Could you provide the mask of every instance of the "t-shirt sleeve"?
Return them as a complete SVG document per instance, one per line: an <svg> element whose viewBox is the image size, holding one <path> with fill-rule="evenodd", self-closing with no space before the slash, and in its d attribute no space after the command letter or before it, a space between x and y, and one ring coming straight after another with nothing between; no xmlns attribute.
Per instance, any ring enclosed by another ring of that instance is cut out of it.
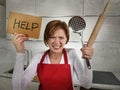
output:
<svg viewBox="0 0 120 90"><path fill-rule="evenodd" d="M17 53L16 56L16 62L14 66L14 69L12 79L12 86L13 90L26 90L26 88L27 88L29 84L32 80L36 74L37 65L39 62L41 55L41 54L36 55L31 61L27 68L24 70L24 63L25 57L25 53Z"/></svg>
<svg viewBox="0 0 120 90"><path fill-rule="evenodd" d="M73 49L72 54L74 60L73 65L74 69L79 80L80 86L88 89L91 87L92 83L92 69L88 69L86 63L84 59L80 58L82 56L77 56L81 54L78 54L82 52L78 51L80 52L75 52L77 51Z"/></svg>

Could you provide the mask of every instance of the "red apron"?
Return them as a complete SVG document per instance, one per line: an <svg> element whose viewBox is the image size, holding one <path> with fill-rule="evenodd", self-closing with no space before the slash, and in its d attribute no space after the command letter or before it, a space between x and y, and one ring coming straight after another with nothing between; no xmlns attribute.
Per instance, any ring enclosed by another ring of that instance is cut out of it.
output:
<svg viewBox="0 0 120 90"><path fill-rule="evenodd" d="M40 90L73 90L73 86L72 81L71 72L70 65L68 63L67 55L65 49L63 49L64 59L65 64L43 64L43 62L45 57L48 52L48 51L45 52L41 59L41 61L38 65L37 70L37 74L40 82L39 89Z"/></svg>

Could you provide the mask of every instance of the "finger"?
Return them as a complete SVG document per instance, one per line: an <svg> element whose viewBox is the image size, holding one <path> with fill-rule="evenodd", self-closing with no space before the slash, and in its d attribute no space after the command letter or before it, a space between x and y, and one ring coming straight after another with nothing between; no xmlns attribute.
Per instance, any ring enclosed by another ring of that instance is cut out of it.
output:
<svg viewBox="0 0 120 90"><path fill-rule="evenodd" d="M83 49L82 54L84 57L89 56L87 57L92 57L93 53L93 50L84 50Z"/></svg>
<svg viewBox="0 0 120 90"><path fill-rule="evenodd" d="M81 51L85 52L83 53L88 52L93 52L93 48L91 47L84 47L80 49L82 50Z"/></svg>
<svg viewBox="0 0 120 90"><path fill-rule="evenodd" d="M91 56L89 55L83 55L82 58L87 59L85 58L90 59L91 59Z"/></svg>
<svg viewBox="0 0 120 90"><path fill-rule="evenodd" d="M17 39L22 37L26 37L26 35L25 34L21 34L15 33L14 39Z"/></svg>
<svg viewBox="0 0 120 90"><path fill-rule="evenodd" d="M20 37L18 38L17 38L12 41L14 43L12 44L19 45L17 44L22 44L23 42L28 40L28 37Z"/></svg>
<svg viewBox="0 0 120 90"><path fill-rule="evenodd" d="M16 42L22 43L20 42L22 41L23 42L28 40L28 37L22 37L17 39L16 38Z"/></svg>
<svg viewBox="0 0 120 90"><path fill-rule="evenodd" d="M18 41L21 46L25 40L23 39L19 39L19 41Z"/></svg>
<svg viewBox="0 0 120 90"><path fill-rule="evenodd" d="M83 47L87 47L89 45L85 44L84 43Z"/></svg>
<svg viewBox="0 0 120 90"><path fill-rule="evenodd" d="M17 36L17 38L16 36L14 40L16 41L20 41L18 40L23 39L25 41L29 39L28 37L24 36Z"/></svg>

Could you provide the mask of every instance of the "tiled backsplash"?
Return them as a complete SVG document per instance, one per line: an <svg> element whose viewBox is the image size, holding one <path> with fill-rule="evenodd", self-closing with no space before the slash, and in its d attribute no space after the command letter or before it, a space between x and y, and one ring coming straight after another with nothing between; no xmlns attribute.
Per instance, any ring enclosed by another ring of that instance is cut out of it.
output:
<svg viewBox="0 0 120 90"><path fill-rule="evenodd" d="M120 64L119 56L120 54L120 43L118 42L119 43L115 42L117 43L112 42L114 43L110 42L96 42L96 44L95 42L93 46L94 48L94 54L92 60L91 58L91 62L93 69L93 70L106 71L110 71L119 72L120 68L119 64ZM29 59L31 60L32 57L37 53L42 50L44 50L48 48L48 47L45 46L43 42L44 41L27 41L25 44L26 47L25 47L29 52ZM0 45L1 43L3 48L4 46L5 50L8 50L12 52L15 52L15 47L13 45L11 40L1 39L0 40L1 41L4 43L2 43L0 42ZM79 56L80 55L82 54L80 53L79 52L79 51L81 47L81 43L79 42L70 42L66 45L66 49L67 47L71 48L75 48L77 51Z"/></svg>
<svg viewBox="0 0 120 90"><path fill-rule="evenodd" d="M85 16L84 18L86 21L87 26L86 27L84 31L84 41L87 41L96 23L98 17L101 13L103 9L103 8L107 1L103 0L95 1L97 0L76 0L76 2L73 1L75 0L62 0L54 3L55 6L52 6L52 4L54 0L48 0L50 1L45 0L43 3L43 0L38 0L32 1L34 0L29 0L29 3L27 0L23 1L17 0L19 1L13 0L6 0L6 15L6 21L8 20L8 15L10 11L18 11L22 13L25 13L38 16L56 16L76 15ZM94 50L94 55L91 61L93 69L97 70L101 70L112 71L120 72L120 64L119 66L120 60L119 61L120 55L120 29L120 8L119 6L120 0L111 0L111 7L108 13L109 17L106 17L102 27L95 42L93 46L95 51ZM5 15L5 14L1 13L4 12L3 6L1 7L0 5L0 48L3 48L7 50L7 49L12 51L15 52L15 48L12 44L12 40L5 39L4 33L5 35L5 28L6 22L3 22L4 21L2 17L4 17ZM43 34L44 28L42 28L41 37L40 35L40 40L27 41L25 44L26 45L26 49L30 51L28 52L31 52L31 57L36 53L42 50L47 49L43 42ZM80 49L81 45L79 41L80 36L76 34L72 34L70 38L71 38L69 43L68 43L66 47L70 47L75 48L78 50ZM65 7L60 8L58 7L57 6L59 3ZM47 21L44 20L44 24L46 24ZM47 20L51 20L50 18L46 18ZM70 7L72 6L75 6L74 8ZM77 4L78 7L76 7ZM42 26L45 27L45 25ZM49 4L50 6L47 5ZM56 8L53 7L55 7L56 5ZM51 13L50 11L51 9Z"/></svg>

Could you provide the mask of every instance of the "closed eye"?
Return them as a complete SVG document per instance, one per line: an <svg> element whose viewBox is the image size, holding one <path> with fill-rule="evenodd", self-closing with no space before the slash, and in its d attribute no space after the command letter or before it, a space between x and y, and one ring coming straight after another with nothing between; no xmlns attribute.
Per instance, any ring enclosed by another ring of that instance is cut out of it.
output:
<svg viewBox="0 0 120 90"><path fill-rule="evenodd" d="M59 37L59 39L64 39L64 37Z"/></svg>

